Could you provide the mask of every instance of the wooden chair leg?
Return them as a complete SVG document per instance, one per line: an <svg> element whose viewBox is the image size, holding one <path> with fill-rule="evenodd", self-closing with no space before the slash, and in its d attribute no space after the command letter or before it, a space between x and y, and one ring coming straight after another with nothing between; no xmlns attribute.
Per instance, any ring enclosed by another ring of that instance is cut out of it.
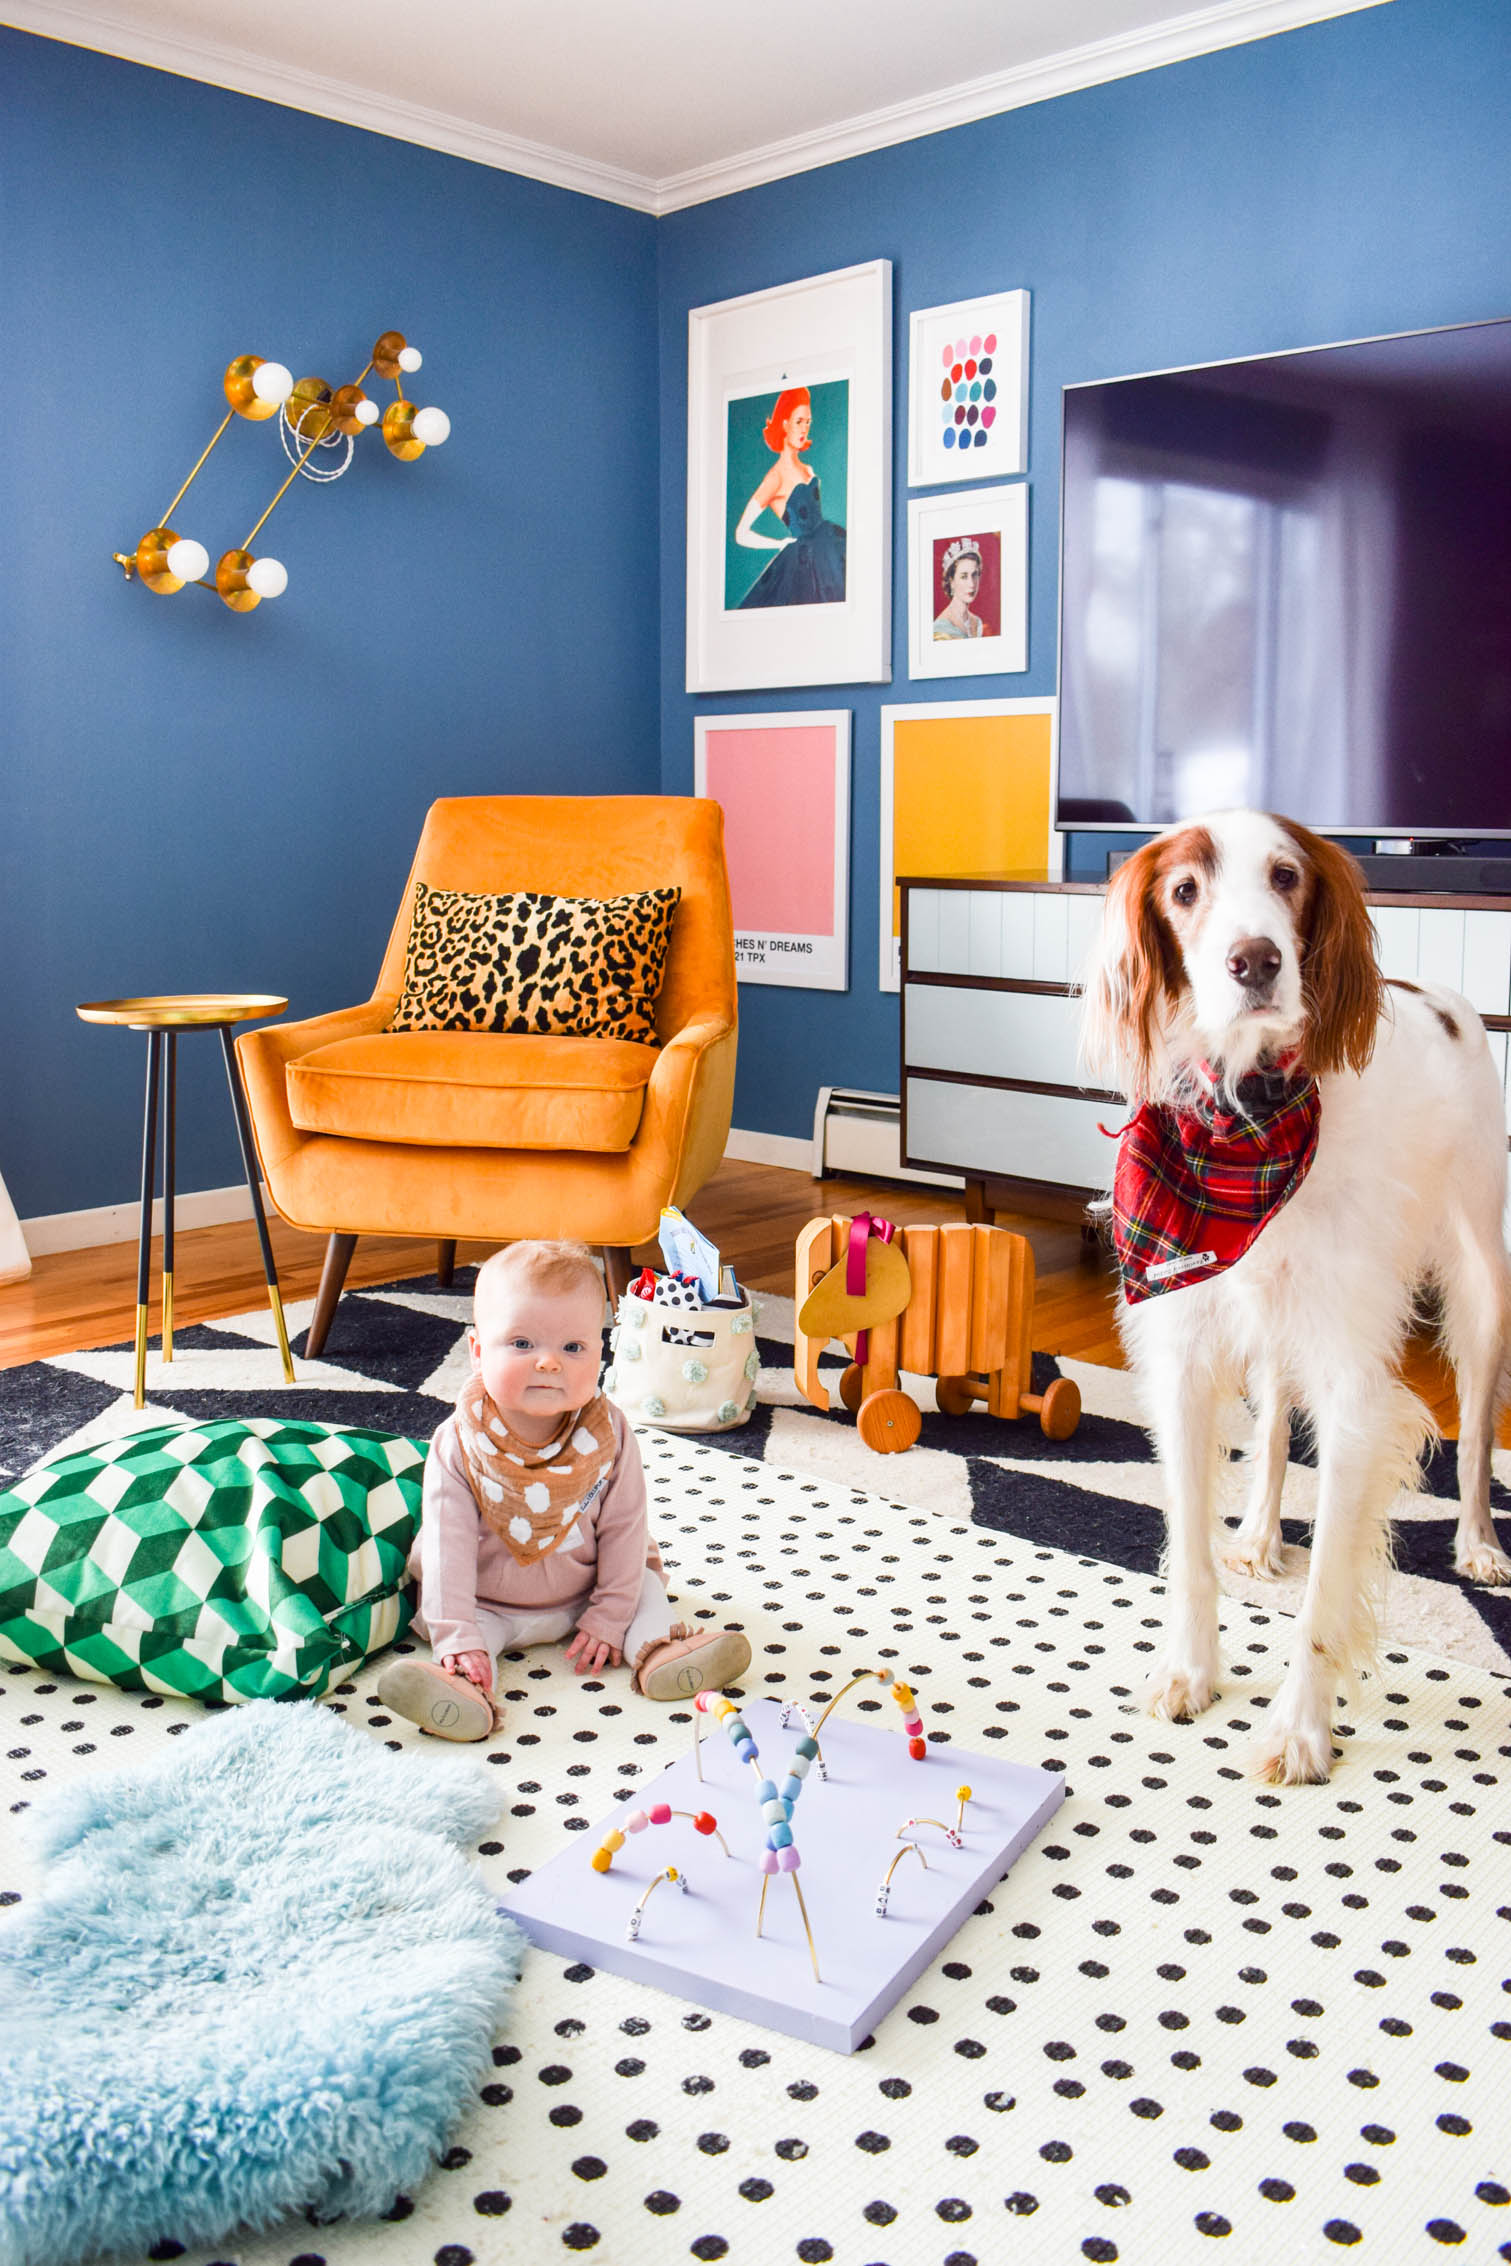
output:
<svg viewBox="0 0 1511 2266"><path fill-rule="evenodd" d="M603 1259L607 1292L610 1303L617 1308L619 1301L627 1289L635 1271L630 1248L621 1246L601 1246L601 1254Z"/></svg>
<svg viewBox="0 0 1511 2266"><path fill-rule="evenodd" d="M438 1242L436 1272L438 1286L443 1290L451 1288L454 1276L456 1253L456 1241L452 1239L443 1239Z"/></svg>
<svg viewBox="0 0 1511 2266"><path fill-rule="evenodd" d="M329 1238L314 1311L307 1335L305 1358L315 1358L323 1351L357 1241L356 1235L333 1231Z"/></svg>

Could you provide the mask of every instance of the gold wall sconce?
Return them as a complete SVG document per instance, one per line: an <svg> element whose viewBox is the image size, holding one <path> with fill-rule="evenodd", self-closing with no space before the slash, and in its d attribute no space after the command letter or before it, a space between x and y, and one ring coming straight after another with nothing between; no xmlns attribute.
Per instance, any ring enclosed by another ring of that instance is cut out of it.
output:
<svg viewBox="0 0 1511 2266"><path fill-rule="evenodd" d="M252 552L253 540L296 477L324 483L340 478L351 463L356 439L367 429L378 425L389 452L402 463L412 461L449 438L451 420L435 406L419 407L405 397L405 380L421 367L423 357L398 331L386 331L376 342L368 364L351 383L334 389L317 376L294 379L287 367L252 354L239 355L227 367L222 384L228 412L158 523L141 537L133 553L112 553L128 581L135 575L150 591L168 596L191 584L213 591L233 611L245 613L286 590L289 574L278 558ZM182 535L170 524L176 509L235 416L254 424L277 417L284 450L292 468L240 546L223 552L210 576L210 553L197 539ZM384 411L362 388L371 373L394 383L397 397ZM322 463L316 452L344 450L338 462Z"/></svg>

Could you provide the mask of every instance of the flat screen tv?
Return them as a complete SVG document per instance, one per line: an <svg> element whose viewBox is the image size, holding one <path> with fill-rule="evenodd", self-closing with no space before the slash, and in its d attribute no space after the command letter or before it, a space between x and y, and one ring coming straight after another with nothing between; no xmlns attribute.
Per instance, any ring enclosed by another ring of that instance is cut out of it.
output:
<svg viewBox="0 0 1511 2266"><path fill-rule="evenodd" d="M1327 834L1476 840L1511 836L1511 318L1065 388L1063 399L1060 698L1057 824L1062 829L1149 829L1208 810L1245 804L1284 812Z"/></svg>

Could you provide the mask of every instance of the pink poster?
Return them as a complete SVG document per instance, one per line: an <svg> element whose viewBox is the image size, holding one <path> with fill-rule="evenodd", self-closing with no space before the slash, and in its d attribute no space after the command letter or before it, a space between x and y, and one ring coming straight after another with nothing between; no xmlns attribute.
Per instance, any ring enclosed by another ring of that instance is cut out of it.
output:
<svg viewBox="0 0 1511 2266"><path fill-rule="evenodd" d="M723 808L739 977L744 981L839 989L847 986L849 711L783 716L697 718L694 791L719 802Z"/></svg>

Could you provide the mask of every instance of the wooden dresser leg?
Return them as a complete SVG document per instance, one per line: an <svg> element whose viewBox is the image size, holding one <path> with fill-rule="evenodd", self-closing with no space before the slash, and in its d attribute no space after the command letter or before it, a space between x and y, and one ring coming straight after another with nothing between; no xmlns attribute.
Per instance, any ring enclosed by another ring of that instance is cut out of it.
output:
<svg viewBox="0 0 1511 2266"><path fill-rule="evenodd" d="M969 1224L993 1224L994 1213L987 1201L985 1180L976 1178L966 1178L964 1196L965 1218Z"/></svg>
<svg viewBox="0 0 1511 2266"><path fill-rule="evenodd" d="M329 1238L314 1311L307 1335L305 1358L315 1358L323 1351L357 1241L357 1235L333 1232Z"/></svg>
<svg viewBox="0 0 1511 2266"><path fill-rule="evenodd" d="M438 1286L443 1290L451 1288L454 1276L456 1253L456 1242L453 1238L438 1241L436 1272Z"/></svg>

